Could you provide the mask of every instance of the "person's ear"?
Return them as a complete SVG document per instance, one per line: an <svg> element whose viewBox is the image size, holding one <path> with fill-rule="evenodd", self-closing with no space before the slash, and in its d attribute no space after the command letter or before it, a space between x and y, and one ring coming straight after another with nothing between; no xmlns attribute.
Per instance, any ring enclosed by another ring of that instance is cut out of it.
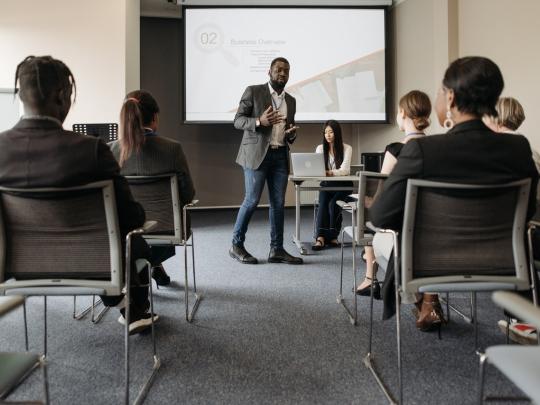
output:
<svg viewBox="0 0 540 405"><path fill-rule="evenodd" d="M155 113L153 116L152 122L151 125L153 127L154 131L156 131L159 125L159 113Z"/></svg>
<svg viewBox="0 0 540 405"><path fill-rule="evenodd" d="M447 110L450 110L455 107L455 94L453 90L454 89L447 89L447 91L445 93L446 98L446 102Z"/></svg>
<svg viewBox="0 0 540 405"><path fill-rule="evenodd" d="M69 109L71 105L71 89L67 90L65 89L61 89L57 94L57 99L55 100L59 106L66 107Z"/></svg>

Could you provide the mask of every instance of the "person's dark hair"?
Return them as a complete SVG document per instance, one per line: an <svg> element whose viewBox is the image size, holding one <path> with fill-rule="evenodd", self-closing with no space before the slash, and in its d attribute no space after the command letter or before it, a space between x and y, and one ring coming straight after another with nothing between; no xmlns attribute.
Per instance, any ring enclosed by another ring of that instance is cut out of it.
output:
<svg viewBox="0 0 540 405"><path fill-rule="evenodd" d="M73 102L76 97L76 86L74 77L71 71L62 61L55 59L50 56L28 56L17 66L15 74L15 93L19 95L20 100L38 110L42 110L46 108L52 97L57 95L62 92L73 94Z"/></svg>
<svg viewBox="0 0 540 405"><path fill-rule="evenodd" d="M428 127L430 125L430 121L429 117L431 113L432 106L429 98L427 94L421 91L413 90L404 95L399 101L399 106L404 112L406 116L410 118L417 129L421 131Z"/></svg>
<svg viewBox="0 0 540 405"><path fill-rule="evenodd" d="M326 140L324 133L325 129L328 127L332 128L334 135L334 161L337 169L340 167L343 161L344 157L344 148L341 128L339 123L335 120L329 120L324 123L323 129L323 150L325 166L326 170L330 170L328 163L329 157L329 144Z"/></svg>
<svg viewBox="0 0 540 405"><path fill-rule="evenodd" d="M470 57L459 58L450 64L445 73L443 81L443 86L454 91L455 99L455 105L460 112L472 114L478 117L481 117L486 114L495 117L497 116L496 103L504 87L504 81L500 69L494 62L487 58L474 56Z"/></svg>
<svg viewBox="0 0 540 405"><path fill-rule="evenodd" d="M155 114L159 113L159 107L155 99L149 92L142 90L137 90L127 94L120 113L120 134L119 138L120 150L120 156L119 163L121 167L130 156L133 152L139 153L145 141L144 127L150 125L154 118Z"/></svg>
<svg viewBox="0 0 540 405"><path fill-rule="evenodd" d="M282 57L276 57L276 58L272 60L270 67L271 68L276 64L274 63L281 62L288 64L286 65L290 65L290 64L286 58Z"/></svg>

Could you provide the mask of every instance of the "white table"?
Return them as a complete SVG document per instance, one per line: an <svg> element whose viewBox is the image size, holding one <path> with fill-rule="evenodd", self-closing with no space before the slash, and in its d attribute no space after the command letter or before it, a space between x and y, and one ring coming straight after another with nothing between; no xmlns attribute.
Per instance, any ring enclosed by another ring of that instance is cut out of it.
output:
<svg viewBox="0 0 540 405"><path fill-rule="evenodd" d="M288 178L295 185L295 233L293 236L293 241L302 255L306 255L311 244L311 242L302 242L300 234L300 193L303 191L317 191L322 189L321 185L315 186L302 186L303 182L307 180L322 182L323 181L331 182L336 181L342 181L359 182L359 176L332 176L328 177L324 176L296 176L292 175ZM325 186L323 190L332 191L353 191L353 187L333 187Z"/></svg>

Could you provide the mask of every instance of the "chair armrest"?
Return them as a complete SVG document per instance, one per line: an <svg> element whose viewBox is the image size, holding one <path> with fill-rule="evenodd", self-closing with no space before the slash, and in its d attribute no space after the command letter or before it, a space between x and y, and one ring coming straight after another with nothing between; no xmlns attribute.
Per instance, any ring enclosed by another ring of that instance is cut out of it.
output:
<svg viewBox="0 0 540 405"><path fill-rule="evenodd" d="M195 200L193 200L189 203L184 206L188 207L192 207L198 204L199 200L193 199Z"/></svg>
<svg viewBox="0 0 540 405"><path fill-rule="evenodd" d="M371 230L375 232L378 232L380 228L377 227L373 225L374 224L370 221L369 221L367 222L366 223L366 227Z"/></svg>
<svg viewBox="0 0 540 405"><path fill-rule="evenodd" d="M152 229L157 225L157 221L153 221L151 220L145 222L142 227L137 228L129 232L126 237L126 240L130 238L131 238L132 235L138 234L142 234L146 233Z"/></svg>
<svg viewBox="0 0 540 405"><path fill-rule="evenodd" d="M157 226L157 221L149 220L150 221L146 221L140 229L142 229L145 234Z"/></svg>
<svg viewBox="0 0 540 405"><path fill-rule="evenodd" d="M337 200L336 203L339 206L343 209L347 210L354 211L357 209L357 206L355 202L349 203L346 202L341 200Z"/></svg>
<svg viewBox="0 0 540 405"><path fill-rule="evenodd" d="M529 301L514 293L500 291L493 293L492 298L495 303L504 309L526 322L534 325L540 331L540 308L536 307Z"/></svg>
<svg viewBox="0 0 540 405"><path fill-rule="evenodd" d="M369 222L366 222L366 227L371 230L377 233L393 233L397 234L399 233L391 229L387 229L376 227L371 221L367 221Z"/></svg>
<svg viewBox="0 0 540 405"><path fill-rule="evenodd" d="M531 229L535 229L540 227L540 223L539 221L531 220L528 223L528 228Z"/></svg>
<svg viewBox="0 0 540 405"><path fill-rule="evenodd" d="M15 296L4 296L0 297L0 316L2 316L8 313L14 309L20 306L24 303L24 298L25 297L13 295Z"/></svg>

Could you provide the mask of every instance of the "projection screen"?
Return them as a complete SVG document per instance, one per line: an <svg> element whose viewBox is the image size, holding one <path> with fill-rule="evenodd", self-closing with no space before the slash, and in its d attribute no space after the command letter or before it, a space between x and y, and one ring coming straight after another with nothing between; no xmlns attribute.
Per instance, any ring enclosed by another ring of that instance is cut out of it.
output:
<svg viewBox="0 0 540 405"><path fill-rule="evenodd" d="M297 99L296 122L317 122L334 119L344 122L387 122L386 93L386 45L385 8L255 8L215 8L187 7L184 11L184 122L214 123L229 122L233 120L241 96L247 85L267 83L269 66L274 57L283 56L289 60L291 68L286 91Z"/></svg>

